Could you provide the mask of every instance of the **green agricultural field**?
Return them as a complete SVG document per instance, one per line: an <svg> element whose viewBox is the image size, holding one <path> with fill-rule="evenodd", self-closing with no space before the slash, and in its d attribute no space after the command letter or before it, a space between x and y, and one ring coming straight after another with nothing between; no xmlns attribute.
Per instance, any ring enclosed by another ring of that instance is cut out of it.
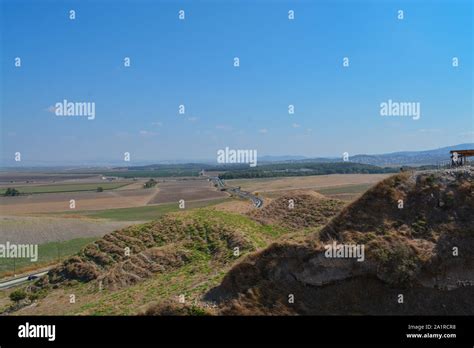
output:
<svg viewBox="0 0 474 348"><path fill-rule="evenodd" d="M160 169L162 170L134 170L124 171L102 172L106 175L110 176L114 176L124 178L147 178L170 177L198 177L201 169L191 170Z"/></svg>
<svg viewBox="0 0 474 348"><path fill-rule="evenodd" d="M69 184L46 185L30 186L16 186L12 183L11 187L16 189L22 194L28 194L51 193L67 192L90 191L96 191L98 187L102 187L104 191L105 190L110 190L125 186L131 183L117 182L105 182L103 183L91 183ZM6 188L0 188L0 193L1 195L5 194Z"/></svg>
<svg viewBox="0 0 474 348"><path fill-rule="evenodd" d="M150 205L141 207L123 208L94 211L83 211L71 213L67 215L78 215L96 218L110 219L116 221L148 221L157 219L167 213L179 211L178 203L173 203L169 204ZM228 198L223 198L221 199L190 202L186 203L186 210L204 207L221 203Z"/></svg>
<svg viewBox="0 0 474 348"><path fill-rule="evenodd" d="M0 258L0 277L3 277L9 274L19 274L48 265L49 264L62 260L78 252L86 245L98 239L97 237L92 237L88 238L79 238L61 242L51 242L39 245L38 248L38 261L33 263L28 259L20 259Z"/></svg>

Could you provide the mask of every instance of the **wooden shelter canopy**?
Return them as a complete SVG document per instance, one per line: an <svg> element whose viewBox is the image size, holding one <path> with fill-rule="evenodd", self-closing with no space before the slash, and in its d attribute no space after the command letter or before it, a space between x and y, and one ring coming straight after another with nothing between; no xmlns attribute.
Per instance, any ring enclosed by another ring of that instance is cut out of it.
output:
<svg viewBox="0 0 474 348"><path fill-rule="evenodd" d="M456 153L460 156L465 157L469 157L474 156L474 149L470 150L451 150L450 152L451 154Z"/></svg>

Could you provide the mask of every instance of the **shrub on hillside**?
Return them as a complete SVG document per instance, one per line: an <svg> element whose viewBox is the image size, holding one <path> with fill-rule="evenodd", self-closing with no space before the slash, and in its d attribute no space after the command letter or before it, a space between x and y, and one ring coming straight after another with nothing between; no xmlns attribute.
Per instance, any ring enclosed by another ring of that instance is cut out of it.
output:
<svg viewBox="0 0 474 348"><path fill-rule="evenodd" d="M26 292L22 289L20 289L13 291L9 296L10 300L16 303L18 303L26 298L27 296Z"/></svg>

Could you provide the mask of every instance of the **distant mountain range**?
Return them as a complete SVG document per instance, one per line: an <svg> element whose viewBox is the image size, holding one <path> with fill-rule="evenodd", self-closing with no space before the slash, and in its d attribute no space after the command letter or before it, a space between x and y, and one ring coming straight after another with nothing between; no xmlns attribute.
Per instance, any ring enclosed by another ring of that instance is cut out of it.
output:
<svg viewBox="0 0 474 348"><path fill-rule="evenodd" d="M474 143L465 143L431 150L417 151L410 151L396 152L385 154L376 154L374 155L360 154L349 157L349 161L357 163L374 165L383 167L388 166L408 166L435 165L450 161L450 150L474 149ZM300 162L323 163L338 162L342 160L342 156L338 158L327 158L323 157L313 158L301 158L301 156L266 156L259 158L259 162ZM279 160L279 157L284 158L286 160Z"/></svg>
<svg viewBox="0 0 474 348"><path fill-rule="evenodd" d="M450 161L450 150L474 149L474 143L466 143L457 145L424 151L412 151L398 152L376 155L357 155L350 157L350 161L358 163L369 164L380 166L407 165L434 165Z"/></svg>
<svg viewBox="0 0 474 348"><path fill-rule="evenodd" d="M390 166L411 166L434 165L448 162L450 158L449 150L474 149L474 143L465 143L431 150L417 151L406 151L372 155L364 154L360 154L348 157L350 162L374 165L383 167ZM9 170L19 170L26 169L30 170L35 167L50 167L66 169L66 165L70 169L81 167L82 168L102 168L106 167L113 168L128 168L123 166L123 161L116 161L112 162L102 161L87 161L82 163L42 162L29 162L27 167L25 162L20 167L17 163L10 161L3 161L3 168ZM172 161L168 160L164 161L134 161L134 166L128 167L135 169L147 169L190 165L207 169L217 166L216 159L198 160L177 160ZM342 153L340 157L320 157L314 158L302 156L291 155L273 156L269 155L258 157L258 164L271 163L332 163L342 161Z"/></svg>
<svg viewBox="0 0 474 348"><path fill-rule="evenodd" d="M266 156L259 156L258 161L261 162L280 162L291 161L306 160L309 158L305 156L293 156L289 155L279 156L274 156L268 155Z"/></svg>

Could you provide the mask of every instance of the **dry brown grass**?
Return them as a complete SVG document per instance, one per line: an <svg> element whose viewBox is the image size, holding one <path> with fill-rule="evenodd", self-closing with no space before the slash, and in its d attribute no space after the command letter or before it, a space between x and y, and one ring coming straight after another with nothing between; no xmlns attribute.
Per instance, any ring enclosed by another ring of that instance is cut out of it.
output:
<svg viewBox="0 0 474 348"><path fill-rule="evenodd" d="M256 209L252 202L248 200L240 200L234 199L236 200L232 200L218 204L211 208L220 211L239 214L246 214L250 212L251 211ZM267 200L265 200L265 204L268 204Z"/></svg>
<svg viewBox="0 0 474 348"><path fill-rule="evenodd" d="M257 221L264 224L269 224L287 227L293 230L311 227L319 227L324 225L342 209L345 203L337 200L329 199L318 193L310 191L292 190L294 191L288 192L257 210L252 210L248 215ZM293 201L294 207L290 208L290 200Z"/></svg>

